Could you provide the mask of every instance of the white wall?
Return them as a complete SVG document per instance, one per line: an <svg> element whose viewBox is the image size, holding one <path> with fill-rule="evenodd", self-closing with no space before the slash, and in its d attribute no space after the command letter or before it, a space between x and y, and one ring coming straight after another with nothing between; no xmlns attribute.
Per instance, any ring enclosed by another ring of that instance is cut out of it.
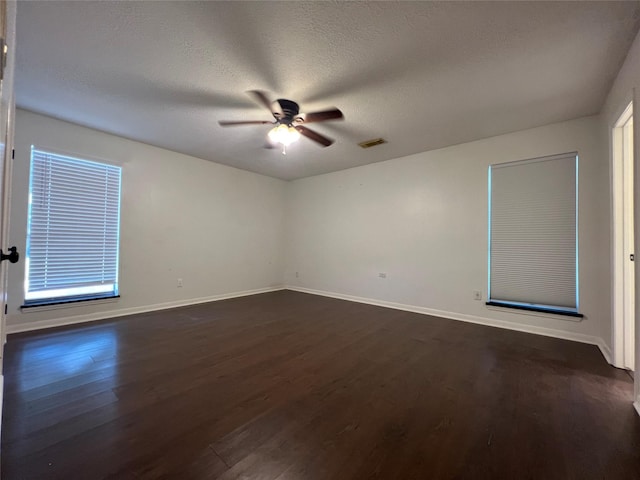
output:
<svg viewBox="0 0 640 480"><path fill-rule="evenodd" d="M613 84L601 111L601 115L608 127L613 127L618 118L623 112L626 107L633 98L633 89L640 86L640 34L638 34L635 39L619 72Z"/></svg>
<svg viewBox="0 0 640 480"><path fill-rule="evenodd" d="M8 329L14 331L72 320L92 319L282 285L282 271L289 286L391 303L433 313L587 341L602 339L607 346L611 340L611 309L609 235L609 185L605 131L599 117L590 117L515 133L288 183L109 135L25 111L18 110L10 240L24 253L26 224L29 151L32 145L119 162L124 166L121 241L121 300L113 303L22 313L24 262L10 268ZM487 280L487 169L489 164L570 151L577 150L580 156L580 310L586 316L580 323L563 317L490 308L484 305ZM483 291L483 302L473 300L472 290ZM176 288L176 278L184 278L184 288ZM378 278L380 271L388 274L386 279Z"/></svg>
<svg viewBox="0 0 640 480"><path fill-rule="evenodd" d="M399 304L452 317L589 341L603 339L607 345L610 340L609 191L605 136L598 117L589 117L460 145L292 182L288 190L287 263L285 282L291 286ZM487 177L489 164L573 151L579 151L579 218L580 312L586 316L579 323L565 317L533 314L506 309L487 308L484 303L487 287ZM474 301L472 290L483 291L483 301ZM380 272L386 273L388 278L378 278Z"/></svg>
<svg viewBox="0 0 640 480"><path fill-rule="evenodd" d="M624 63L608 95L601 112L602 122L602 129L609 139L608 147L610 173L613 165L613 146L612 129L620 116L630 102L634 101L634 115L637 119L634 123L634 164L635 218L634 222L635 232L635 248L636 256L640 250L640 174L640 148L640 124L637 120L640 102L640 33L635 39L628 53ZM640 362L640 280L640 262L635 261L636 289L635 295L636 301L636 350L635 354L636 362L635 390L634 395L636 408L640 414L640 374L638 366ZM616 332L614 327L614 334L617 338L616 344L622 345L621 332ZM613 211L610 218L613 219ZM610 228L613 230L613 223Z"/></svg>
<svg viewBox="0 0 640 480"><path fill-rule="evenodd" d="M25 313L20 310L24 297L24 261L9 267L8 326L10 332L74 320L92 319L163 306L173 305L235 293L280 286L282 282L285 182L150 146L18 109L15 133L15 158L13 176L10 242L25 252L30 145L74 154L80 157L103 159L117 163L123 167L122 182L120 267L120 299L116 302ZM182 278L185 286L177 288L177 278Z"/></svg>

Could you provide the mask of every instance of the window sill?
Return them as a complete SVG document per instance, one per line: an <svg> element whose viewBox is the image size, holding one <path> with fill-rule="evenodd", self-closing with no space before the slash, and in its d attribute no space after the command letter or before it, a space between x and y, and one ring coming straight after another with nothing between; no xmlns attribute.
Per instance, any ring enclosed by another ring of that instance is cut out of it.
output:
<svg viewBox="0 0 640 480"><path fill-rule="evenodd" d="M89 298L51 301L38 303L25 304L20 307L21 313L29 313L50 310L62 309L107 303L114 303L118 301L121 295L114 295L116 296Z"/></svg>
<svg viewBox="0 0 640 480"><path fill-rule="evenodd" d="M567 320L576 322L580 322L584 318L583 314L576 312L571 312L558 309L550 309L539 307L514 305L491 301L487 301L486 305L489 309L499 311L504 311L505 308L513 311L513 313L538 316L563 320Z"/></svg>

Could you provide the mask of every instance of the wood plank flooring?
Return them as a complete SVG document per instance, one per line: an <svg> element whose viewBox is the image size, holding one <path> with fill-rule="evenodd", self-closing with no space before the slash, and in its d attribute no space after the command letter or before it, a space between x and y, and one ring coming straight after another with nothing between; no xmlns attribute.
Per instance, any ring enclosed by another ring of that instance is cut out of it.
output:
<svg viewBox="0 0 640 480"><path fill-rule="evenodd" d="M324 479L640 479L640 420L631 406L632 383L628 375L607 365L597 347L288 291L283 291L8 337L5 362L5 396L2 437L2 479L124 479L317 480Z"/></svg>

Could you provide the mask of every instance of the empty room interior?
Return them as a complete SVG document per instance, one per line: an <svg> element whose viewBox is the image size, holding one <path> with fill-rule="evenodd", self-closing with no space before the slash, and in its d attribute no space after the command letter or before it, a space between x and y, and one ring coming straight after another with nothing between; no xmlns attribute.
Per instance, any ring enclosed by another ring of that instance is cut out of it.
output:
<svg viewBox="0 0 640 480"><path fill-rule="evenodd" d="M640 2L469 2L3 1L0 199L2 381L1 468L2 480L193 479L319 480L324 479L640 479L640 379L634 376L640 353L635 251L640 231L640 179L634 141L640 133L632 118L640 95Z"/></svg>

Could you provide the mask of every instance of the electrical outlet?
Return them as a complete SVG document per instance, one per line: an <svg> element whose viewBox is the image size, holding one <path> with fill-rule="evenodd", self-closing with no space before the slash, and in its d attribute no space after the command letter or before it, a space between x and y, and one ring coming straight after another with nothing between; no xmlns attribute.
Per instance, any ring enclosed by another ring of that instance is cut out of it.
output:
<svg viewBox="0 0 640 480"><path fill-rule="evenodd" d="M298 278L299 278L299 272L296 271L295 273L295 277Z"/></svg>
<svg viewBox="0 0 640 480"><path fill-rule="evenodd" d="M177 286L178 288L183 287L183 280L182 278L178 278L177 281Z"/></svg>
<svg viewBox="0 0 640 480"><path fill-rule="evenodd" d="M482 300L482 292L478 290L474 290L473 292L473 296L474 300Z"/></svg>
<svg viewBox="0 0 640 480"><path fill-rule="evenodd" d="M382 272L378 274L378 277L381 278L386 278L387 276L387 274L383 272Z"/></svg>

